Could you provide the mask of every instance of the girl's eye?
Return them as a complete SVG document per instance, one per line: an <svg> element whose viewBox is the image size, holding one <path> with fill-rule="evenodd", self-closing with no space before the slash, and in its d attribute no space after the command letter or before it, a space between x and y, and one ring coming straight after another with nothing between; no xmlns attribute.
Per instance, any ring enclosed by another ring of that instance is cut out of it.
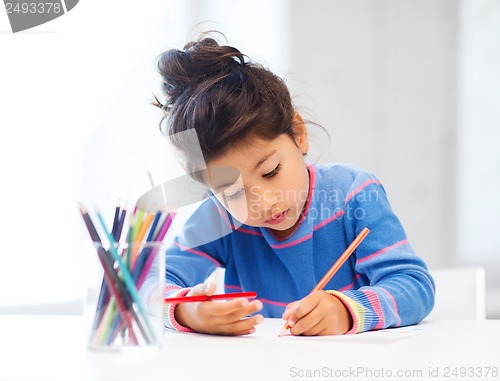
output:
<svg viewBox="0 0 500 381"><path fill-rule="evenodd" d="M232 201L238 198L244 193L244 189L243 188L229 195L225 194L225 196L228 201Z"/></svg>
<svg viewBox="0 0 500 381"><path fill-rule="evenodd" d="M274 176L279 172L281 168L281 164L278 164L272 171L263 175L264 178L270 178Z"/></svg>

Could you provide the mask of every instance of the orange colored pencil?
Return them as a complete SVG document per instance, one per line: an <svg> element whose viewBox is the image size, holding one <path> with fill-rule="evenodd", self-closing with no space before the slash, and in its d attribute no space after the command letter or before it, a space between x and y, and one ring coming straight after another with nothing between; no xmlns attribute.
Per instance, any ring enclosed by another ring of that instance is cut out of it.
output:
<svg viewBox="0 0 500 381"><path fill-rule="evenodd" d="M329 270L323 277L316 285L311 292L322 290L340 268L355 250L364 239L369 232L369 229L365 227L356 237L337 260ZM282 336L290 327L287 321L278 336Z"/></svg>
<svg viewBox="0 0 500 381"><path fill-rule="evenodd" d="M140 228L134 240L138 242L140 242L144 239L145 235L151 224L156 213L147 213L145 218L143 222L141 223Z"/></svg>

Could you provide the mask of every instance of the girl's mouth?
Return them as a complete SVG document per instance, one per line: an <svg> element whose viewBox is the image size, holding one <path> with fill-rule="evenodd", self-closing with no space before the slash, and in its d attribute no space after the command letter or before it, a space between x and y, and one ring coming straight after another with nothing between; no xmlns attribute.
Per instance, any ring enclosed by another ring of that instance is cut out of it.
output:
<svg viewBox="0 0 500 381"><path fill-rule="evenodd" d="M266 220L265 222L272 225L276 225L279 224L285 220L287 216L288 210L285 210L285 211L275 215L272 217Z"/></svg>

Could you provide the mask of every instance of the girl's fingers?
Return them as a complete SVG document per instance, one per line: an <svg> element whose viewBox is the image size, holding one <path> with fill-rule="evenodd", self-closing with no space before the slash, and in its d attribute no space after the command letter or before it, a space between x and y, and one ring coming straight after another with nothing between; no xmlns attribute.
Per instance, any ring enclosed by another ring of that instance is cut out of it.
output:
<svg viewBox="0 0 500 381"><path fill-rule="evenodd" d="M313 336L317 335L325 329L326 324L323 317L319 316L313 312L312 312L305 317L299 320L290 330L292 334L296 335L300 335Z"/></svg>
<svg viewBox="0 0 500 381"><path fill-rule="evenodd" d="M180 323L182 320L181 308L191 308L190 314L198 316L196 320L192 321L192 328L199 332L228 335L245 335L255 332L255 325L260 324L263 320L263 315L253 315L264 307L260 300L254 300L250 301L245 298L236 298L236 299L225 301L209 301L193 303L186 303L189 305L178 305L177 310L176 317ZM204 284L199 284L192 288L187 296L204 295L210 296L215 292L216 286L212 281Z"/></svg>
<svg viewBox="0 0 500 381"><path fill-rule="evenodd" d="M299 321L316 309L318 305L320 299L318 293L313 293L298 301L290 304L287 309L283 315L283 318L286 320L290 327L292 327Z"/></svg>
<svg viewBox="0 0 500 381"><path fill-rule="evenodd" d="M293 311L293 313L296 317L299 320L307 315L317 307L320 301L321 294L317 291L310 294L298 302Z"/></svg>
<svg viewBox="0 0 500 381"><path fill-rule="evenodd" d="M297 301L295 302L291 302L293 303L288 304L282 316L282 317L284 320L288 320L292 313L292 312L296 306L299 302Z"/></svg>
<svg viewBox="0 0 500 381"><path fill-rule="evenodd" d="M339 299L326 293L319 292L311 294L311 298L307 297L302 300L300 305L294 311L296 315L291 316L289 320L290 330L293 335L324 335L341 334L347 332L350 327L350 315L346 308ZM301 304L307 299L307 303Z"/></svg>
<svg viewBox="0 0 500 381"><path fill-rule="evenodd" d="M225 321L235 321L259 311L263 308L262 302L258 300L252 301L251 302L244 298L238 298L233 300L220 302L204 302L202 307L205 313L215 319L222 319Z"/></svg>
<svg viewBox="0 0 500 381"><path fill-rule="evenodd" d="M262 309L262 302L258 301L249 302L245 299L239 301L233 300L229 302L203 302L200 308L202 314L206 316L207 321L211 321L209 331L213 333L228 334L233 335L248 334L252 333L255 325L260 324L263 320L262 315L251 315Z"/></svg>
<svg viewBox="0 0 500 381"><path fill-rule="evenodd" d="M208 282L206 283L198 284L191 289L186 296L190 296L203 295L211 296L215 292L216 286L217 285L213 282Z"/></svg>
<svg viewBox="0 0 500 381"><path fill-rule="evenodd" d="M255 332L255 325L261 324L264 320L263 315L255 315L253 316L230 323L221 325L218 327L219 333L229 335L241 335L250 334Z"/></svg>

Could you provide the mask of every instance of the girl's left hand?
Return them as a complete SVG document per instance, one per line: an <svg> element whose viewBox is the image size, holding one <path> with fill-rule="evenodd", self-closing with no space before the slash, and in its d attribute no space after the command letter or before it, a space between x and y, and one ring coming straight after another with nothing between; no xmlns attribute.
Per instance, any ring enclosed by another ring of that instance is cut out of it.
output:
<svg viewBox="0 0 500 381"><path fill-rule="evenodd" d="M330 335L343 334L350 330L352 326L352 319L350 314L342 302L336 297L324 291L315 291L304 298L298 301L289 304L282 316L283 319L287 320L290 330L293 335L304 335L308 336L319 335Z"/></svg>

